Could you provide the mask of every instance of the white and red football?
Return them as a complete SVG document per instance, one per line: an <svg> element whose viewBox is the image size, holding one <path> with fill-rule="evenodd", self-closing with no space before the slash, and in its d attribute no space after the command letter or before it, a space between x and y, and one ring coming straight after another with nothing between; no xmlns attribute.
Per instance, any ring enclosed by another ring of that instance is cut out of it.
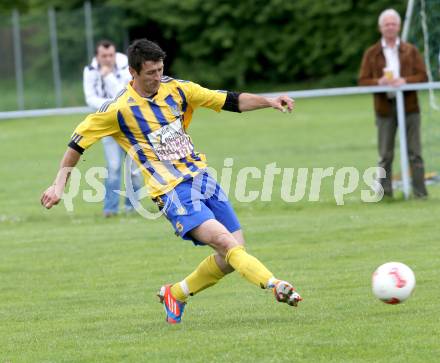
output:
<svg viewBox="0 0 440 363"><path fill-rule="evenodd" d="M372 291L375 296L382 301L388 304L398 304L408 299L415 287L416 280L413 271L405 264L398 262L388 262L378 267L374 272L372 276Z"/></svg>

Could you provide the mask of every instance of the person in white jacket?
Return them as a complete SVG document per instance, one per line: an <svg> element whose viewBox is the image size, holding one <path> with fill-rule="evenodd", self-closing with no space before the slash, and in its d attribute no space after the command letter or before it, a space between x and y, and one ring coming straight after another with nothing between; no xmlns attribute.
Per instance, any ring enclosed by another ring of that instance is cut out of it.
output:
<svg viewBox="0 0 440 363"><path fill-rule="evenodd" d="M97 110L106 102L110 101L116 97L120 91L124 89L132 77L129 72L127 56L116 51L116 46L110 41L106 40L102 40L96 44L95 52L95 56L90 64L84 68L83 79L83 86L85 98L87 105ZM112 137L104 137L102 140L104 147L104 151L107 165L108 175L105 184L104 215L107 218L118 214L120 196L118 193L121 187L121 171L124 160L126 154L123 150ZM135 191L141 188L141 178L134 170L130 170L130 174L125 177L132 177L132 184L133 188L127 188ZM131 212L133 208L129 197L125 197L125 208L126 212ZM135 163L131 163L133 169L135 169Z"/></svg>

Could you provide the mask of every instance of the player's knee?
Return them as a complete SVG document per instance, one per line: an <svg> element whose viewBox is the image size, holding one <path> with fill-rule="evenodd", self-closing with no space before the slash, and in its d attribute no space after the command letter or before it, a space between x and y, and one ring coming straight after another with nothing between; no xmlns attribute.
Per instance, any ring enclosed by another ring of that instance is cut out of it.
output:
<svg viewBox="0 0 440 363"><path fill-rule="evenodd" d="M223 273L226 274L232 273L234 270L234 268L228 264L222 256L218 254L215 255L215 260L218 266Z"/></svg>
<svg viewBox="0 0 440 363"><path fill-rule="evenodd" d="M211 245L223 256L225 256L228 250L238 245L238 244L234 237L229 233L221 233L214 235L212 239L211 240Z"/></svg>
<svg viewBox="0 0 440 363"><path fill-rule="evenodd" d="M237 231L232 233L233 237L234 237L238 244L238 245L245 246L245 240L243 234L241 230L239 230Z"/></svg>

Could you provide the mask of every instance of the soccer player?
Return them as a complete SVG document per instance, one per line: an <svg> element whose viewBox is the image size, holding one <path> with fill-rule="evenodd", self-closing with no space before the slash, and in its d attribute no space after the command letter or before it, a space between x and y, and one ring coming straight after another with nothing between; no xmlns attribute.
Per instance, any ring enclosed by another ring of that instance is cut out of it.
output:
<svg viewBox="0 0 440 363"><path fill-rule="evenodd" d="M196 244L208 245L214 249L215 253L204 259L194 271L180 282L161 286L158 295L165 308L167 322L173 324L180 322L188 297L214 285L227 274L235 270L247 280L259 287L273 290L276 300L295 307L302 299L290 283L278 279L256 258L246 252L240 224L225 194L217 183L206 171L206 156L195 151L187 130L194 110L198 107L205 107L218 111L223 110L239 112L271 107L281 111L293 111L294 101L285 95L275 98L269 98L247 93L212 91L194 83L163 76L165 53L158 45L146 39L140 39L132 43L128 49L129 65L133 80L114 100L103 105L99 111L90 115L77 126L60 165L60 169L53 184L42 194L41 203L47 210L59 202L68 178L67 169L75 166L84 150L103 137L112 136L140 166L150 195L181 237Z"/></svg>

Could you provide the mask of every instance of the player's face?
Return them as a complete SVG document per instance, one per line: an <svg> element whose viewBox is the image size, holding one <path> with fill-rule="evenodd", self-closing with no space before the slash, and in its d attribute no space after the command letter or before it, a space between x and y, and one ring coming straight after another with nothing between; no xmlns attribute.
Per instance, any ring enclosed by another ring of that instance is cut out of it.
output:
<svg viewBox="0 0 440 363"><path fill-rule="evenodd" d="M110 47L106 48L103 46L99 46L97 50L96 57L97 61L100 66L104 66L111 67L113 68L116 62L116 50L114 46L108 46Z"/></svg>
<svg viewBox="0 0 440 363"><path fill-rule="evenodd" d="M380 25L380 31L384 38L387 39L393 39L397 38L398 35L400 30L400 23L397 17L396 17L392 15L389 15L384 17L381 24Z"/></svg>
<svg viewBox="0 0 440 363"><path fill-rule="evenodd" d="M136 83L140 86L145 94L151 95L157 92L160 86L161 78L163 74L164 66L163 61L161 60L157 62L149 61L145 61L140 72L136 74L136 72L132 73Z"/></svg>

